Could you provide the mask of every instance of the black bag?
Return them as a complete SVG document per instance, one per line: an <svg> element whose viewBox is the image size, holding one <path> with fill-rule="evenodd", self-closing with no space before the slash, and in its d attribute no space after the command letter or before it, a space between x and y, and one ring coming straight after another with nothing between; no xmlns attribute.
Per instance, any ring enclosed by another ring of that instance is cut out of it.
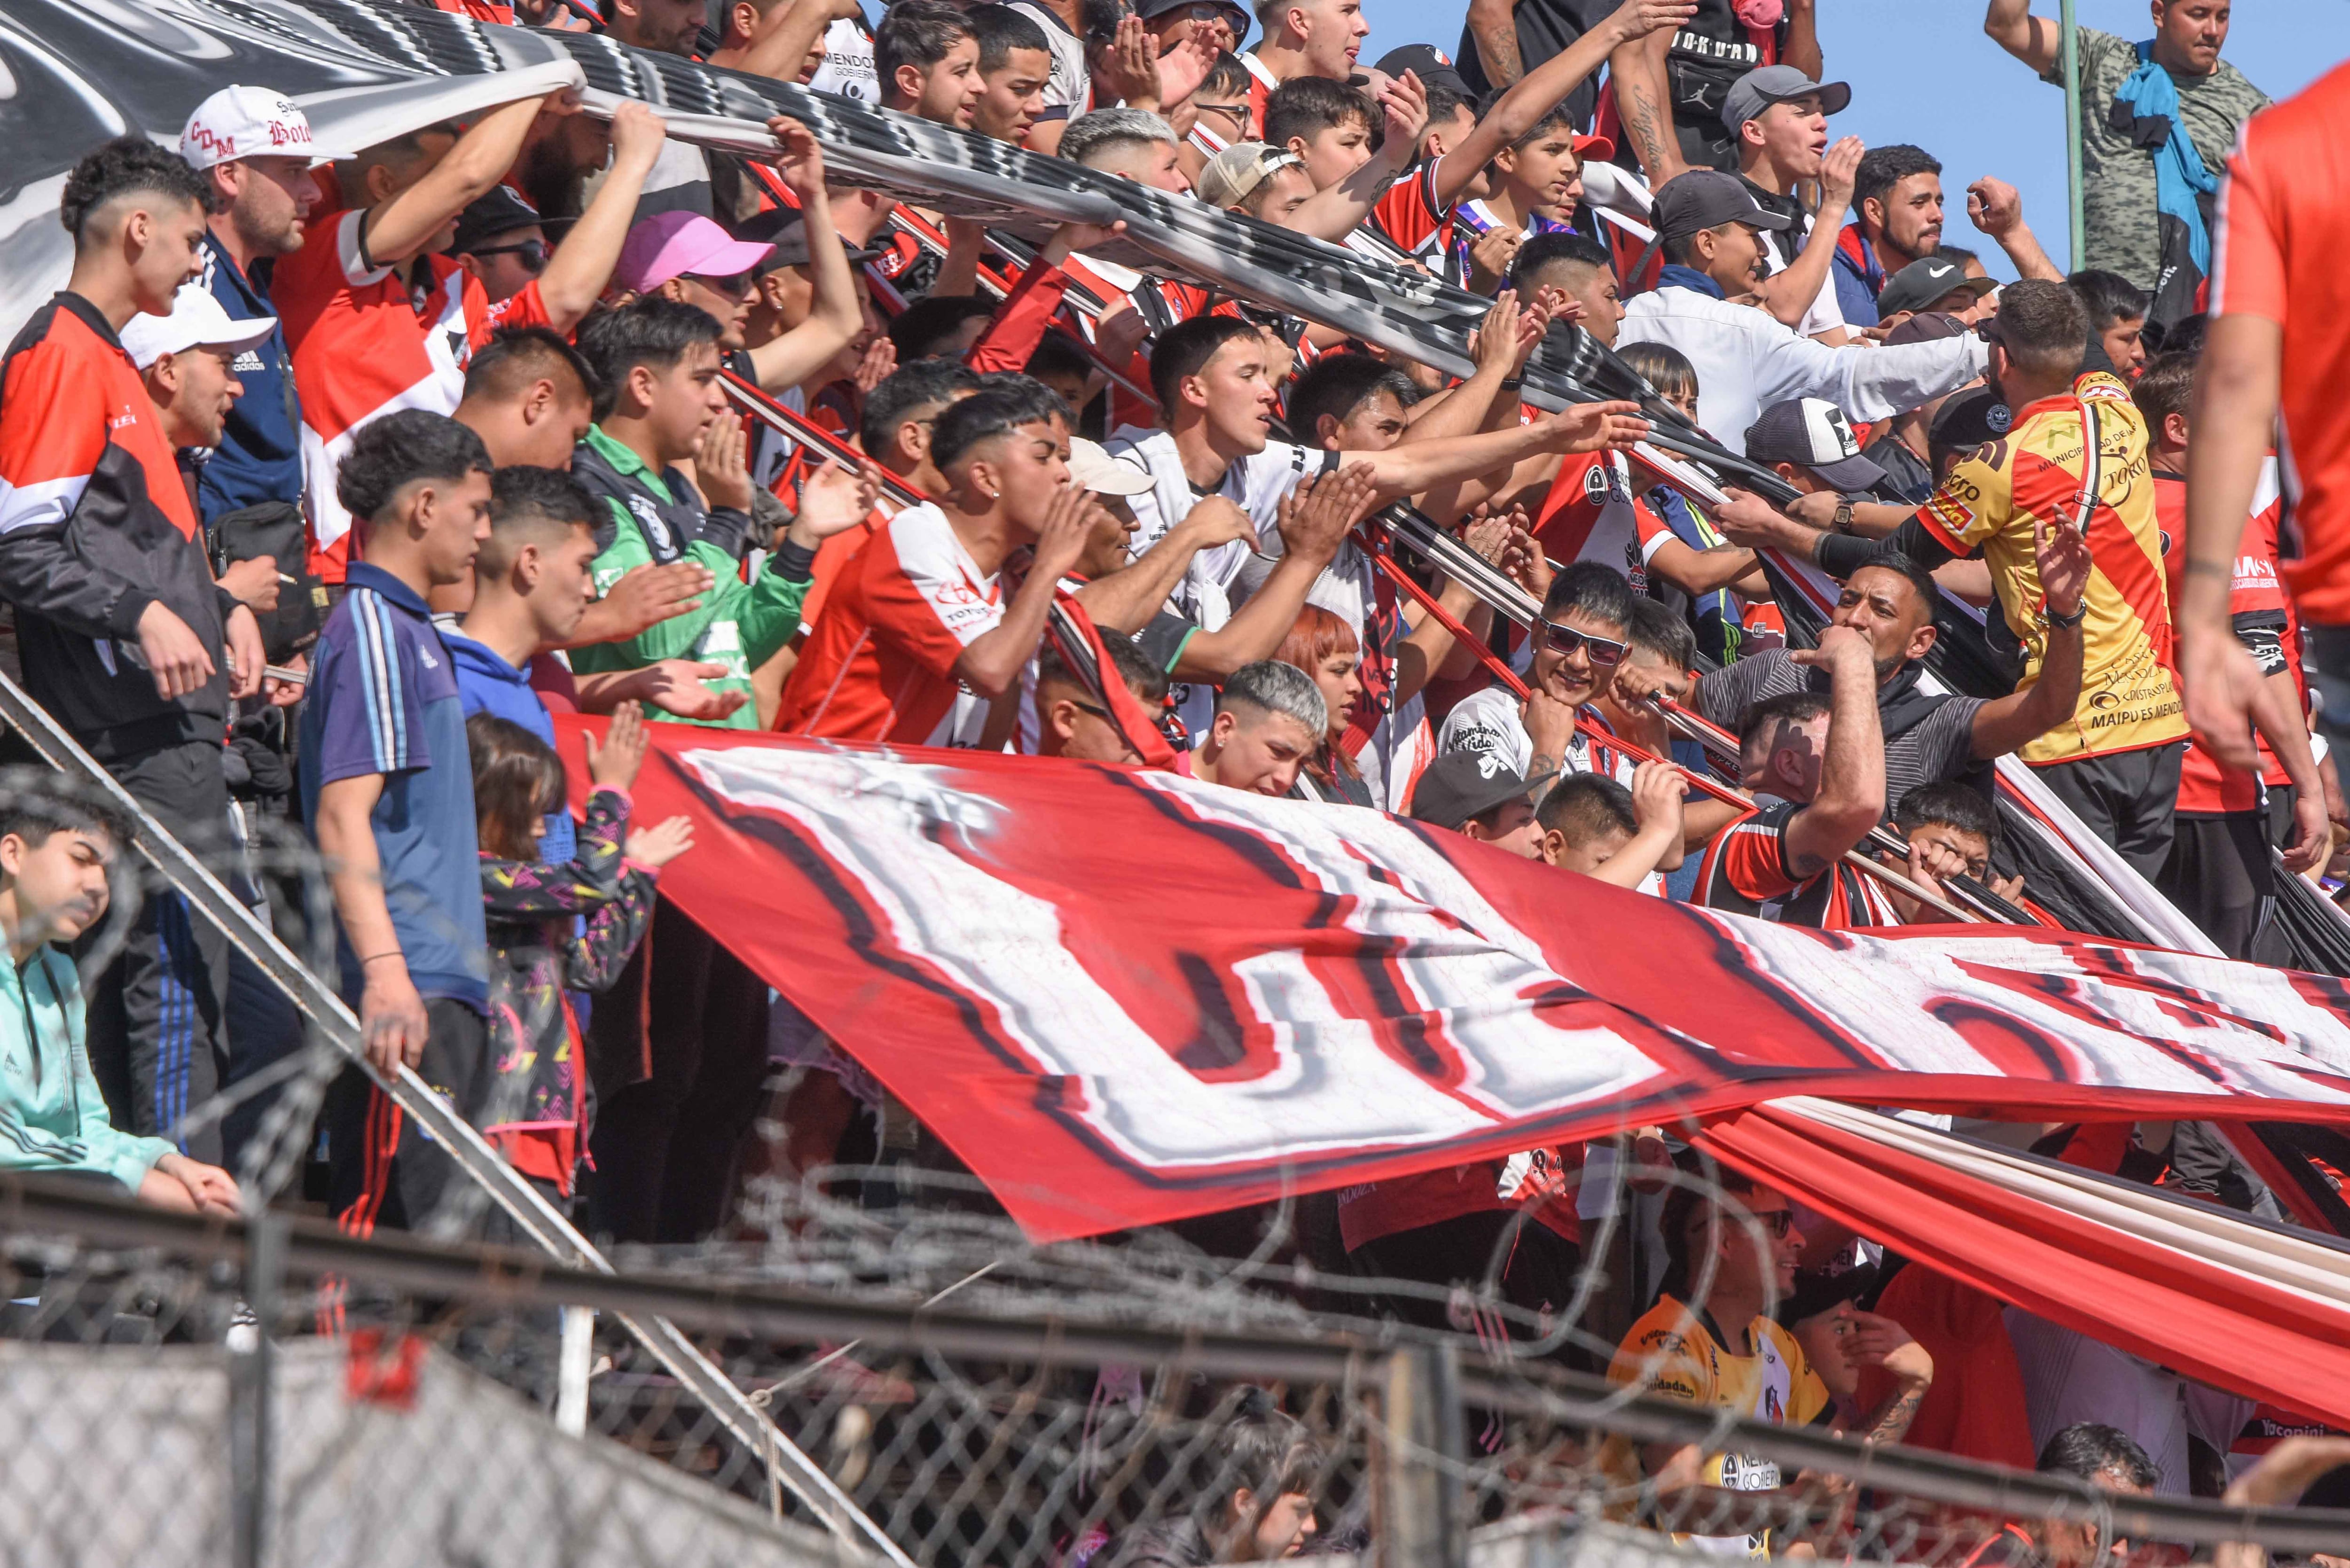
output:
<svg viewBox="0 0 2350 1568"><path fill-rule="evenodd" d="M221 514L213 520L209 544L215 576L237 562L262 556L272 556L281 576L277 607L272 611L255 611L268 661L280 664L316 639L329 609L326 587L307 570L308 535L305 517L296 504L282 502L266 502Z"/></svg>

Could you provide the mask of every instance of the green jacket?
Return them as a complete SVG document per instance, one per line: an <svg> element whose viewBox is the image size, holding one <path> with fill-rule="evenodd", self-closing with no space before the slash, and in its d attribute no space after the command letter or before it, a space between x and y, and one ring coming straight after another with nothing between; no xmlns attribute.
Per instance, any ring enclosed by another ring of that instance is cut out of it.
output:
<svg viewBox="0 0 2350 1568"><path fill-rule="evenodd" d="M605 504L610 517L597 528L601 550L591 566L596 592L603 596L625 574L640 566L690 558L709 568L717 581L697 608L657 624L630 639L575 649L569 658L581 674L639 669L666 659L687 659L723 665L727 674L704 682L715 690L751 692L750 674L796 637L810 581L784 576L772 557L752 584L741 581L739 557L750 519L727 508L705 513L690 485L677 472L657 473L640 457L598 428L592 428L575 452L573 474ZM682 721L730 728L756 729L756 703L746 701L723 721ZM653 716L677 720L657 708Z"/></svg>
<svg viewBox="0 0 2350 1568"><path fill-rule="evenodd" d="M84 1007L75 964L64 952L44 946L23 966L0 961L0 1169L46 1174L73 1172L113 1178L135 1193L149 1169L175 1146L163 1139L133 1136L115 1129L88 1063Z"/></svg>

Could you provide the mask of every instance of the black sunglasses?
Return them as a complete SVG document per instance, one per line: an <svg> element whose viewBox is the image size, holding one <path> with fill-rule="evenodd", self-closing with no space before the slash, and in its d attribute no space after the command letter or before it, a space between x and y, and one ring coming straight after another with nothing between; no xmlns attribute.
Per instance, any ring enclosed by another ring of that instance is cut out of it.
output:
<svg viewBox="0 0 2350 1568"><path fill-rule="evenodd" d="M746 296L752 291L755 282L755 275L749 270L738 274L723 276L695 274L688 275L703 286L731 299L738 299Z"/></svg>
<svg viewBox="0 0 2350 1568"><path fill-rule="evenodd" d="M1542 622L1546 647L1552 651L1563 655L1571 655L1579 648L1584 649L1590 663L1597 668L1612 668L1621 661L1627 650L1625 642L1587 634L1546 619Z"/></svg>
<svg viewBox="0 0 2350 1568"><path fill-rule="evenodd" d="M515 254L525 271L534 275L543 272L552 252L546 241L536 238L508 245L478 248L470 253L477 257L503 254Z"/></svg>

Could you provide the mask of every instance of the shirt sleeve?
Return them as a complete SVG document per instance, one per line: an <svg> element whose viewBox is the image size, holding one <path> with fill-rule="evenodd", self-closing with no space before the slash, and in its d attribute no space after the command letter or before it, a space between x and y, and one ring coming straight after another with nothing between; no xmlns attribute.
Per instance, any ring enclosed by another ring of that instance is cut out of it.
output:
<svg viewBox="0 0 2350 1568"><path fill-rule="evenodd" d="M318 779L322 784L367 774L394 774L432 766L413 646L398 637L394 615L374 593L360 591L348 596L350 639L328 649L316 664L307 701L320 704Z"/></svg>
<svg viewBox="0 0 2350 1568"><path fill-rule="evenodd" d="M488 305L483 316L481 329L472 344L473 350L477 352L486 346L490 336L504 328L534 326L552 326L552 317L546 306L537 278L533 278L522 290L504 300Z"/></svg>
<svg viewBox="0 0 2350 1568"><path fill-rule="evenodd" d="M1033 357L1064 300L1070 280L1064 269L1040 260L1030 265L1002 304L984 333L964 358L968 367L979 373L1022 371Z"/></svg>
<svg viewBox="0 0 2350 1568"><path fill-rule="evenodd" d="M1779 898L1794 890L1801 884L1788 873L1785 864L1784 833L1796 813L1792 807L1782 806L1734 823L1723 830L1719 844L1719 874L1725 884L1741 897L1758 903Z"/></svg>
<svg viewBox="0 0 2350 1568"><path fill-rule="evenodd" d="M898 514L883 535L890 547L885 551L868 550L864 556L864 597L876 636L904 650L920 666L941 677L951 675L964 649L1001 623L1001 607L969 580L957 560L951 532L935 509L917 508Z"/></svg>
<svg viewBox="0 0 2350 1568"><path fill-rule="evenodd" d="M125 1133L113 1127L81 1041L87 1038L85 1002L70 962L46 951L22 971L19 981L29 984L37 971L53 990L68 1027L73 1089L80 1124L78 1136L67 1137L29 1124L16 1106L0 1103L0 1169L50 1173L73 1172L112 1178L135 1193L149 1169L175 1146L165 1140Z"/></svg>
<svg viewBox="0 0 2350 1568"><path fill-rule="evenodd" d="M1960 460L1913 518L1925 531L1954 556L1962 556L1999 532L2007 521L2012 505L2012 480L2008 465L1996 460L1997 445Z"/></svg>
<svg viewBox="0 0 2350 1568"><path fill-rule="evenodd" d="M2259 157L2258 124L2247 124L2240 149L2230 163L2220 195L2210 306L2211 316L2249 315L2285 325L2287 298L2282 239L2274 202Z"/></svg>
<svg viewBox="0 0 2350 1568"><path fill-rule="evenodd" d="M6 366L4 406L0 406L0 535L27 528L61 528L78 504L108 444L109 415L103 385L73 359L54 333L16 355Z"/></svg>

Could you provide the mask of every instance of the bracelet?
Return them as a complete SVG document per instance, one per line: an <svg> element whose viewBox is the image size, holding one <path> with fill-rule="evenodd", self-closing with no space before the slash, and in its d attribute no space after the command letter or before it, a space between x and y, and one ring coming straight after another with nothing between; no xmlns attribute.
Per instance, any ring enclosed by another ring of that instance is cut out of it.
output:
<svg viewBox="0 0 2350 1568"><path fill-rule="evenodd" d="M1521 389L1523 386L1523 377L1503 378L1500 384L1500 390L1513 391Z"/></svg>
<svg viewBox="0 0 2350 1568"><path fill-rule="evenodd" d="M404 953L400 950L390 950L363 958L359 961L362 967L386 958L398 958L404 959Z"/></svg>
<svg viewBox="0 0 2350 1568"><path fill-rule="evenodd" d="M2079 627L2085 618L2086 609L2085 597L2070 616L2060 615L2043 606L2043 620L2051 627L2068 629Z"/></svg>

